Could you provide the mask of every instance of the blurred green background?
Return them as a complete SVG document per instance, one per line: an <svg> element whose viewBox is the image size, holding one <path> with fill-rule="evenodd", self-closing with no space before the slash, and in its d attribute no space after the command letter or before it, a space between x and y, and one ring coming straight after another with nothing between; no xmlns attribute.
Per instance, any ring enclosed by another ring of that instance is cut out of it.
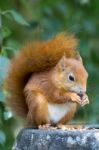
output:
<svg viewBox="0 0 99 150"><path fill-rule="evenodd" d="M72 122L81 123L89 123L94 124L99 123L99 65L99 0L0 0L0 149L5 150L10 150L15 138L18 129L17 128L18 124L16 120L11 113L7 107L5 107L5 102L6 92L4 86L4 81L10 60L15 54L19 48L23 46L27 41L31 41L35 39L41 39L45 40L48 39L57 33L61 31L66 31L74 33L79 40L78 48L82 57L83 57L84 63L87 69L89 74L88 85L88 90L87 90L90 100L90 104L85 106L84 108L79 108Z"/></svg>

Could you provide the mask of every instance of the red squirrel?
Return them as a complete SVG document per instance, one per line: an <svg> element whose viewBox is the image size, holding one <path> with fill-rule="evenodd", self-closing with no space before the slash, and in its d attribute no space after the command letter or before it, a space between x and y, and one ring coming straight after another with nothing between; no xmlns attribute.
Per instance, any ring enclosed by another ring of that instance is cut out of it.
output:
<svg viewBox="0 0 99 150"><path fill-rule="evenodd" d="M37 126L47 124L55 125L62 124L66 123L73 117L78 105L84 106L84 105L89 103L88 95L87 97L86 92L86 86L87 82L88 74L84 66L80 55L76 52L77 41L72 35L68 35L61 33L53 38L47 41L35 41L29 44L22 49L13 59L9 68L8 75L6 81L6 88L8 92L8 96L7 100L8 104L17 115L25 119L29 126Z"/></svg>

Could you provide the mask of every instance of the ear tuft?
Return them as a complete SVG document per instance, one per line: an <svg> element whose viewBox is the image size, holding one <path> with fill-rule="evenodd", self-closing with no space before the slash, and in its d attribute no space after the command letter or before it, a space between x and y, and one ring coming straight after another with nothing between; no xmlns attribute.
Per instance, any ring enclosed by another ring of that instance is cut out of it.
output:
<svg viewBox="0 0 99 150"><path fill-rule="evenodd" d="M66 69L66 60L65 53L62 58L60 60L58 64L59 70L62 71Z"/></svg>
<svg viewBox="0 0 99 150"><path fill-rule="evenodd" d="M83 62L81 57L78 51L77 50L75 58L79 61L82 62Z"/></svg>

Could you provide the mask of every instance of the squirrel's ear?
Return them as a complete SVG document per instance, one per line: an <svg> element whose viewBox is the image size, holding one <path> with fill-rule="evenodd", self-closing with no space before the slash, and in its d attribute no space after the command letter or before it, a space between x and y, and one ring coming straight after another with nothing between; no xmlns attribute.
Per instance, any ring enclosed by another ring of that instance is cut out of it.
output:
<svg viewBox="0 0 99 150"><path fill-rule="evenodd" d="M76 53L76 59L81 62L83 62L81 57L78 51Z"/></svg>
<svg viewBox="0 0 99 150"><path fill-rule="evenodd" d="M60 71L64 71L66 68L66 56L64 54L60 60L59 60L58 64L58 68Z"/></svg>

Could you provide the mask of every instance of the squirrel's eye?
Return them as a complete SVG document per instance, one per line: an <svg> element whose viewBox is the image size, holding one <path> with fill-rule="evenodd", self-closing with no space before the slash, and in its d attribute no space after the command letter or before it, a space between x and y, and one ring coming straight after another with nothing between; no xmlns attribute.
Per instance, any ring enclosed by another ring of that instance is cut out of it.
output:
<svg viewBox="0 0 99 150"><path fill-rule="evenodd" d="M68 78L70 81L74 81L75 80L74 76L70 74L68 77Z"/></svg>

